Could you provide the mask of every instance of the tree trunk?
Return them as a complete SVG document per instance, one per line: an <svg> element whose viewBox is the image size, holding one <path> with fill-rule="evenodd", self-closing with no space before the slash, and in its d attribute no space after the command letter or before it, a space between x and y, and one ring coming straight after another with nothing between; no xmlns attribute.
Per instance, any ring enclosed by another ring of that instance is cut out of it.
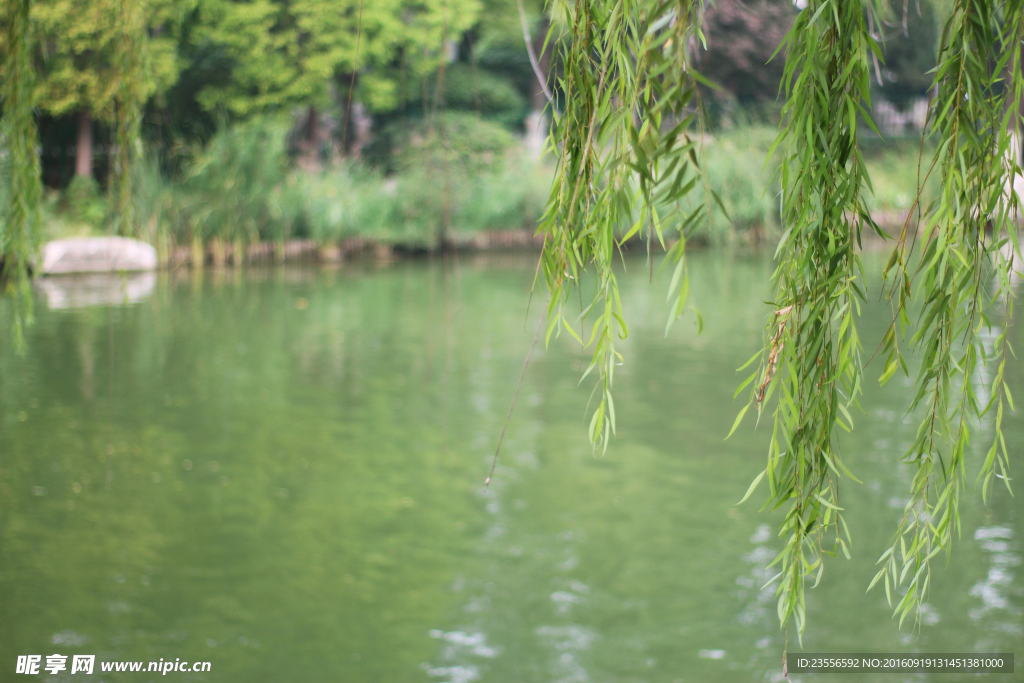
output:
<svg viewBox="0 0 1024 683"><path fill-rule="evenodd" d="M317 108L311 105L308 110L308 117L306 122L304 138L300 144L301 154L299 160L299 164L304 170L311 171L319 170L320 166L321 123Z"/></svg>
<svg viewBox="0 0 1024 683"><path fill-rule="evenodd" d="M91 177L93 169L93 139L92 120L88 109L81 109L78 115L78 127L75 174L78 177Z"/></svg>
<svg viewBox="0 0 1024 683"><path fill-rule="evenodd" d="M350 107L350 142L347 154L353 158L358 159L361 155L361 150L368 145L371 139L372 119L367 113L366 108L359 102L353 102Z"/></svg>
<svg viewBox="0 0 1024 683"><path fill-rule="evenodd" d="M338 148L338 156L346 158L359 158L361 149L370 141L372 124L372 120L361 103L353 99L358 82L358 74L349 74L340 77L339 82L345 85L345 92L339 95L342 107L342 116L340 134L340 144ZM426 116L426 103L424 112ZM426 88L426 78L424 82Z"/></svg>

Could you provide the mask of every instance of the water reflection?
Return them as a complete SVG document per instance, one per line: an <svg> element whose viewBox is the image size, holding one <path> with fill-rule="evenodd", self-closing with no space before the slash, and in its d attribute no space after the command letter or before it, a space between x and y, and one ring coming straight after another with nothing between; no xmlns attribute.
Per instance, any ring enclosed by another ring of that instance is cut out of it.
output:
<svg viewBox="0 0 1024 683"><path fill-rule="evenodd" d="M1022 609L1021 602L1024 594L1015 578L1014 568L1021 564L1020 552L1015 552L1013 529L1008 526L979 527L974 534L974 539L986 554L989 566L986 576L971 588L969 594L979 600L981 604L967 612L972 620L985 622L987 627L1015 637L1020 637L1024 632L1021 622Z"/></svg>
<svg viewBox="0 0 1024 683"><path fill-rule="evenodd" d="M39 308L25 357L0 349L0 662L31 653L93 654L110 659L211 660L214 681L323 680L449 683L528 681L763 681L778 678L782 647L768 565L780 548L775 515L758 513L756 502L734 506L762 465L768 435L763 426L722 441L735 415L733 372L758 346L766 308L761 302L771 265L767 260L698 253L694 258L690 290L706 321L701 335L685 320L664 337L663 286L649 284L640 263L621 277L626 307L636 313L616 381L619 434L606 453L594 453L586 440L587 388L578 387L580 348L566 335L535 352L490 489L481 489L539 311L524 311L535 261L416 263L362 269L233 271L160 275L136 307L108 298L109 307ZM863 593L904 506L912 471L896 462L917 429L902 413L912 386L896 377L883 391L869 385L856 431L843 440L844 456L865 485L843 489L856 555L828 563L821 585L809 594L806 651L1010 651L1024 644L1019 539L1020 501L995 488L987 511L976 495L964 495L963 533L949 569L935 568L934 592L918 632L899 629L881 593ZM885 312L868 306L861 334L866 344L885 330ZM1019 453L1024 434L1020 417L1006 416L1008 449ZM1007 380L1015 394L1024 394L1024 371L1009 364Z"/></svg>
<svg viewBox="0 0 1024 683"><path fill-rule="evenodd" d="M500 654L501 649L487 645L485 636L481 633L468 634L462 631L444 632L433 628L429 633L430 637L438 639L446 643L437 658L446 665L435 666L425 662L422 667L430 677L441 679L446 683L469 683L480 678L479 667L469 662L476 658L490 659Z"/></svg>
<svg viewBox="0 0 1024 683"><path fill-rule="evenodd" d="M756 547L743 556L743 561L749 565L749 572L737 577L736 584L740 587L736 592L737 599L747 604L741 609L738 618L740 623L746 626L754 627L760 632L764 632L771 623L771 619L774 615L774 585L767 584L774 574L768 567L779 551L768 544L774 536L768 524L762 524L750 538L750 542Z"/></svg>
<svg viewBox="0 0 1024 683"><path fill-rule="evenodd" d="M597 634L591 630L577 625L543 626L537 628L535 632L543 648L550 651L550 659L547 668L557 683L585 683L592 680L585 667L586 654L598 638Z"/></svg>
<svg viewBox="0 0 1024 683"><path fill-rule="evenodd" d="M38 278L33 284L42 293L49 309L64 309L94 306L114 306L139 303L152 295L157 283L157 274L153 272L135 272L122 274L110 273L102 273Z"/></svg>

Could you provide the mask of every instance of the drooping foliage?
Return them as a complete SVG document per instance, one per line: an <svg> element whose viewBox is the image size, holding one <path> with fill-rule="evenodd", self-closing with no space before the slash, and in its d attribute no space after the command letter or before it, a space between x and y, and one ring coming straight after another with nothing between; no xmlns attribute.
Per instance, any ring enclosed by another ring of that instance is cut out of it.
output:
<svg viewBox="0 0 1024 683"><path fill-rule="evenodd" d="M39 204L42 193L35 121L33 89L35 81L30 52L32 39L31 0L10 0L5 3L2 15L4 34L3 79L0 83L0 105L4 114L0 124L0 140L5 141L7 173L0 180L5 180L7 201L0 208L6 209L0 217L3 266L2 275L8 281L8 289L16 294L15 338L17 344L21 339L22 310L27 318L31 317L28 271L39 229Z"/></svg>
<svg viewBox="0 0 1024 683"><path fill-rule="evenodd" d="M859 120L871 121L863 106L869 96L869 66L872 53L879 48L868 32L866 13L876 9L855 3L810 3L797 19L786 39L787 64L784 78L787 124L776 143L787 145L782 164L782 208L785 231L778 247L778 266L773 278L775 309L768 324L767 354L758 370L747 379L753 387L751 404L762 410L775 392L775 420L766 472L769 484L769 506L787 508L780 532L786 543L779 560L779 616L785 623L792 615L800 632L804 626L804 581L810 576L820 578L823 567L823 535L835 531L834 547L847 553L848 536L839 503L839 480L845 471L837 441L837 428L853 426L849 410L859 393L862 370L861 346L855 316L864 295L863 271L858 253L864 231L877 231L864 201L871 184L857 142Z"/></svg>
<svg viewBox="0 0 1024 683"><path fill-rule="evenodd" d="M1014 408L1011 392L1002 380L1009 347L1006 334L1012 315L1011 273L1021 257L1017 231L1020 215L1020 197L1009 188L1020 169L1010 146L1018 144L1023 93L1021 47L1024 34L1024 3L1014 0L999 3L959 0L943 30L929 127L942 140L927 172L938 174L942 183L938 200L922 221L920 256L912 257L914 237L906 227L898 239L886 271L897 317L883 343L889 357L881 381L908 367L899 340L910 331L909 347L921 356L911 408L923 413L914 443L903 458L916 469L908 501L891 548L879 559L882 567L874 581L884 580L887 596L901 583L908 587L897 607L902 619L922 605L930 580L930 559L941 553L948 555L960 529L959 502L967 481L968 458L981 452L971 438L988 441L977 476L986 499L995 477L1009 485L1008 454L1002 432L1004 407ZM914 298L920 307L915 325L908 313ZM999 318L990 318L993 307L1002 308ZM982 418L991 423L991 429L980 428Z"/></svg>
<svg viewBox="0 0 1024 683"><path fill-rule="evenodd" d="M907 412L923 416L917 439L903 460L917 469L906 510L874 583L883 581L889 599L908 589L895 607L901 618L918 610L928 589L931 558L950 549L958 527L958 504L966 480L972 433L991 444L976 464L986 495L995 476L1010 482L1000 421L1012 399L1002 379L1010 310L1009 272L1019 251L1014 225L1019 199L1005 189L1017 168L1007 151L1019 122L1024 11L1020 0L956 0L941 37L928 132L939 139L935 158L924 162L919 186L933 173L941 177L941 196L932 206L921 206L920 193L885 270L894 323L882 343L884 384L897 370L908 372L907 345L920 356L916 397ZM767 508L786 511L778 533L785 546L774 562L780 623L804 630L806 586L822 578L825 556L848 552L851 540L843 518L840 483L853 478L842 460L839 433L850 429L864 378L864 351L856 323L867 288L859 255L864 234L883 234L867 210L872 185L858 143L860 131L870 128L870 78L885 61L877 30L886 18L882 1L807 0L778 51L785 58L783 123L771 153L781 153L780 201L783 223L763 348L746 365L755 367L736 393L747 392L748 402L733 423L736 430L749 410L774 415L766 469L753 481L744 500L767 478ZM624 359L615 351L614 340L628 333L612 263L624 240L641 231L650 247L674 236L666 261L674 264L669 323L686 309L685 237L710 208L707 202L690 213L669 215L657 209L702 185L700 142L704 131L692 56L700 47L702 1L582 0L552 3L552 40L560 44L564 98L553 137L560 163L542 229L546 239L541 265L550 294L549 329L575 333L566 313L571 291L595 292L583 312L597 318L585 342L594 348L588 374L596 371L598 401L590 423L591 440L604 446L615 426L612 380L615 365ZM994 302L1003 305L1002 320L989 317Z"/></svg>
<svg viewBox="0 0 1024 683"><path fill-rule="evenodd" d="M116 152L113 168L113 191L117 209L115 213L116 233L123 235L133 235L136 231L132 181L132 166L142 155L141 129L142 121L142 108L148 95L144 88L148 67L147 42L145 16L147 4L145 0L119 0L118 21L121 35L115 49L114 67L117 85L117 91L115 96Z"/></svg>
<svg viewBox="0 0 1024 683"><path fill-rule="evenodd" d="M679 228L679 238L669 249L674 266L670 322L683 313L688 283L684 257L686 231L699 223L708 209L705 202L686 215L676 207L700 179L698 153L701 103L697 86L703 79L692 67L692 53L702 37L700 30L701 3L695 0L651 1L594 0L554 6L550 41L557 41L563 74L564 107L555 124L558 155L556 178L540 229L545 238L542 265L544 279L550 292L548 337L561 329L594 346L588 373L596 372L598 401L589 429L592 441L606 444L616 425L612 387L615 365L622 359L615 349L615 339L624 338L628 333L613 264L619 243L641 232L662 244L669 225ZM591 312L597 317L590 332L576 333L567 309L574 286L592 265L596 282L594 294L580 314L581 319Z"/></svg>

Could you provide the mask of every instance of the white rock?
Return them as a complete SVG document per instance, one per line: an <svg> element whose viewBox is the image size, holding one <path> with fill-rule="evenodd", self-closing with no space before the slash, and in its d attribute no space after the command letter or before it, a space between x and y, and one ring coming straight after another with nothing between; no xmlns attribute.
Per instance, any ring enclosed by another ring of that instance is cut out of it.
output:
<svg viewBox="0 0 1024 683"><path fill-rule="evenodd" d="M90 272L144 271L157 269L158 262L156 250L151 246L137 240L112 236L110 237L76 238L57 240L45 244L42 250L41 273L45 275L56 274Z"/></svg>

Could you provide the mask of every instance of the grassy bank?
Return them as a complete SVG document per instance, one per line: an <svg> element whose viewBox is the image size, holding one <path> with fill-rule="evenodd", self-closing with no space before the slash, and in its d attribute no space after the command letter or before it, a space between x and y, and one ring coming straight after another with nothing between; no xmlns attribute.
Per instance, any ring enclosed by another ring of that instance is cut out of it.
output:
<svg viewBox="0 0 1024 683"><path fill-rule="evenodd" d="M446 116L434 127L412 127L401 143L389 175L359 163L326 164L321 170L300 170L287 149L287 126L281 122L259 121L232 127L215 136L205 148L191 152L176 174L169 175L154 157L136 167L136 209L140 237L169 253L177 246L205 252L227 249L239 253L253 245L303 240L321 250L352 243L421 250L487 242L479 236L532 231L542 213L553 174L551 165L530 158L519 142L503 129L468 116ZM779 234L778 159L763 163L777 132L771 127L747 126L722 132L708 139L703 151L709 186L720 196L729 216L713 206L708 219L697 226L690 238L712 244L770 241ZM883 223L908 210L916 190L918 147L906 143L870 145L865 154L875 189L869 203ZM105 234L107 199L94 182L77 179L63 193L49 192L45 209L48 239L70 235ZM672 207L688 212L707 199L700 184L684 207Z"/></svg>
<svg viewBox="0 0 1024 683"><path fill-rule="evenodd" d="M401 170L388 176L358 163L336 163L317 171L301 170L293 163L286 146L287 126L265 121L236 126L214 137L206 147L190 156L178 177L168 177L154 158L136 168L136 208L140 237L154 243L186 244L214 242L277 243L292 240L311 240L322 246L357 239L417 249L435 249L443 244L463 241L482 231L522 230L533 226L541 214L550 181L550 169L528 157L512 135L459 117L450 117L439 131L412 140L399 160ZM74 234L103 234L108 201L95 184L77 180L62 193L50 193L46 208L49 238ZM470 146L459 141L471 136L478 141Z"/></svg>
<svg viewBox="0 0 1024 683"><path fill-rule="evenodd" d="M753 126L733 129L712 137L705 146L705 166L710 187L717 193L728 213L728 217L714 207L704 230L698 233L714 243L772 241L780 235L780 180L778 172L781 156L779 151L765 163L778 130L765 126ZM862 150L871 181L871 188L867 201L869 211L883 229L891 233L899 228L918 191L918 161L921 150L920 140L889 141L873 139L863 145ZM925 207L937 191L937 172L923 186L922 200ZM923 150L920 178L924 181L934 147L927 142ZM690 205L691 211L698 201L707 201L699 187Z"/></svg>

